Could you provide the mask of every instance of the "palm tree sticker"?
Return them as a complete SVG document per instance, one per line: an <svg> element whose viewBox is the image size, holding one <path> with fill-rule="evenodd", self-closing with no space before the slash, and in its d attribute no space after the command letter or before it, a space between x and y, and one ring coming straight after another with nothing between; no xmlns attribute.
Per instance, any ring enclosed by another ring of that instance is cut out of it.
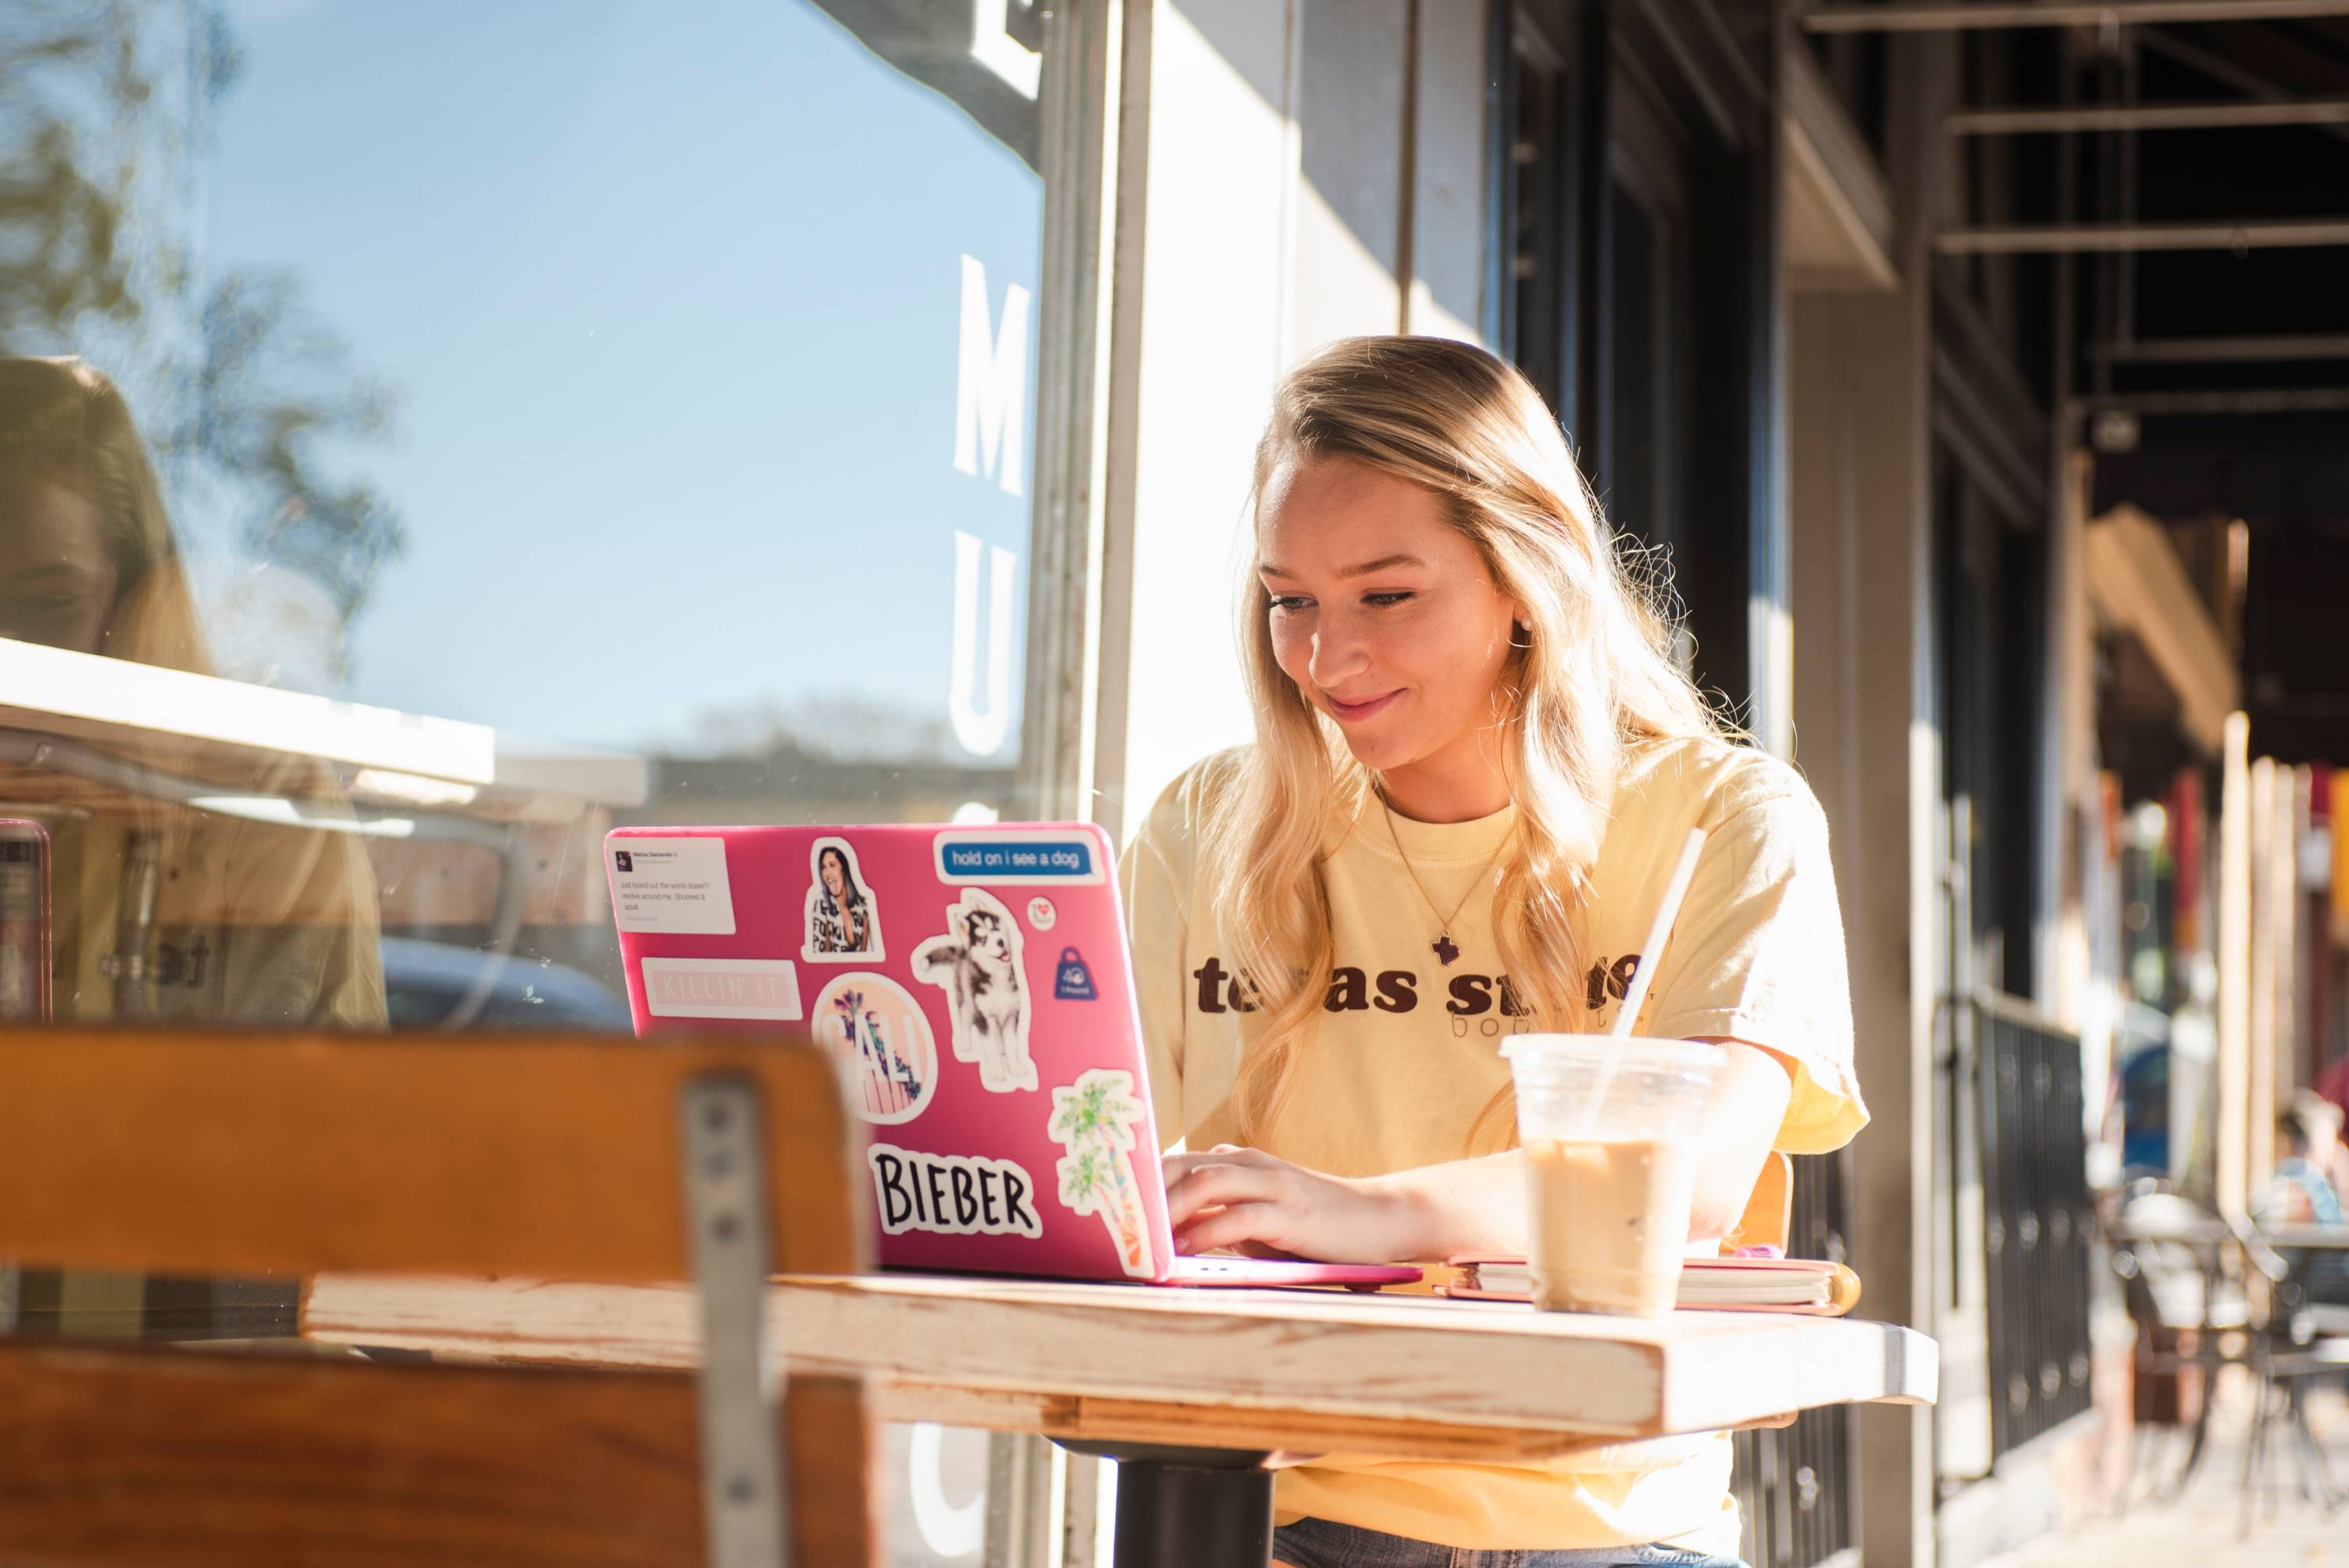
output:
<svg viewBox="0 0 2349 1568"><path fill-rule="evenodd" d="M1128 1275L1151 1278L1154 1274L1147 1220L1129 1154L1133 1147L1133 1126L1147 1119L1146 1108L1133 1096L1132 1074L1123 1070L1090 1069L1070 1086L1052 1088L1053 1109L1047 1132L1069 1151L1056 1162L1061 1202L1075 1213L1098 1215L1118 1248L1122 1266Z"/></svg>

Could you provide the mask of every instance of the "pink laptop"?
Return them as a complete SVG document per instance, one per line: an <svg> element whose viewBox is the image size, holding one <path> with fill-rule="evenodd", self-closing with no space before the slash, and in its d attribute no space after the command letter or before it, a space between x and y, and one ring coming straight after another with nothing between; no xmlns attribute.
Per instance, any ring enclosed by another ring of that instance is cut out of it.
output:
<svg viewBox="0 0 2349 1568"><path fill-rule="evenodd" d="M834 1053L867 1136L865 1161L885 1266L1190 1284L1383 1284L1418 1279L1418 1268L1175 1255L1112 852L1103 833L1090 824L998 824L982 826L624 828L606 835L606 865L636 1031L802 1028Z"/></svg>

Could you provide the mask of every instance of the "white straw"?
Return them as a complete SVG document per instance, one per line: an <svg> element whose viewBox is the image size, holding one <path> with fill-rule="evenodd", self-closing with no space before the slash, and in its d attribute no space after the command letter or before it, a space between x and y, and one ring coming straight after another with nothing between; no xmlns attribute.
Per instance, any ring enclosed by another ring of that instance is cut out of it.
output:
<svg viewBox="0 0 2349 1568"><path fill-rule="evenodd" d="M1617 1038L1627 1037L1649 991L1679 910L1690 886L1708 833L1702 828L1692 828L1648 933L1633 977L1609 1033Z"/></svg>
<svg viewBox="0 0 2349 1568"><path fill-rule="evenodd" d="M1684 900L1708 834L1701 828L1692 828L1689 833L1640 954L1631 984L1622 1000L1609 1037L1617 1040L1628 1037L1640 1007L1643 1005L1681 905ZM1597 1081L1584 1105L1578 1128L1578 1139L1587 1140L1595 1134L1599 1112L1619 1061L1620 1051L1609 1047L1603 1058Z"/></svg>

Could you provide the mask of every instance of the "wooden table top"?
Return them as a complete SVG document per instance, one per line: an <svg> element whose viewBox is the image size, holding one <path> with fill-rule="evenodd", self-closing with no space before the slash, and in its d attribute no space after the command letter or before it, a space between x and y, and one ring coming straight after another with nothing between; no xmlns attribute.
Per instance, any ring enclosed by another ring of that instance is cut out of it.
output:
<svg viewBox="0 0 2349 1568"><path fill-rule="evenodd" d="M881 1276L782 1279L771 1287L771 1323L777 1349L800 1369L868 1376L880 1417L1105 1440L1450 1458L1531 1458L1740 1426L1780 1424L1803 1408L1865 1401L1930 1403L1937 1391L1938 1346L1916 1331L1862 1320L1725 1312L1683 1312L1655 1320L1539 1313L1527 1306L1397 1294L1185 1289L887 1274ZM313 1339L499 1360L675 1368L698 1362L698 1310L688 1288L323 1275L305 1291L302 1333Z"/></svg>

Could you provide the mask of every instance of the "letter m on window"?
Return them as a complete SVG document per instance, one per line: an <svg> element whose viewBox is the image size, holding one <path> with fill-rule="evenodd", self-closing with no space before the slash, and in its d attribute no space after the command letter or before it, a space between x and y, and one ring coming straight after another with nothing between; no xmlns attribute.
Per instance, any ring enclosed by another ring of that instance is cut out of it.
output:
<svg viewBox="0 0 2349 1568"><path fill-rule="evenodd" d="M976 257L962 254L954 467L961 472L994 478L1003 491L1015 496L1022 494L1022 445L1030 293L1017 284L1008 285L999 328L993 330L985 266Z"/></svg>

